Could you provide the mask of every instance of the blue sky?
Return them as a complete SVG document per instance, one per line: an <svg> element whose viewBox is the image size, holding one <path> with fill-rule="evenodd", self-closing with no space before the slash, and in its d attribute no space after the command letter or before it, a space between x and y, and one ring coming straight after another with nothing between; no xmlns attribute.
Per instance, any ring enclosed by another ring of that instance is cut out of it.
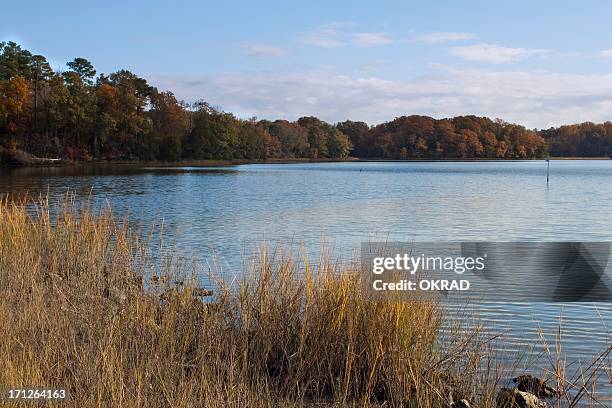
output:
<svg viewBox="0 0 612 408"><path fill-rule="evenodd" d="M468 114L485 115L540 128L567 123L612 120L612 3L603 1L578 2L552 1L403 1L351 2L345 1L211 2L205 1L145 2L144 1L107 1L96 5L76 1L42 2L10 2L2 7L5 17L0 28L0 39L17 41L32 51L46 55L56 69L78 55L92 60L98 72L108 73L124 67L146 78L161 89L174 91L178 98L188 101L203 99L243 117L294 119L304 115L315 115L332 122L349 119L378 123L403 114L424 114L440 117Z"/></svg>

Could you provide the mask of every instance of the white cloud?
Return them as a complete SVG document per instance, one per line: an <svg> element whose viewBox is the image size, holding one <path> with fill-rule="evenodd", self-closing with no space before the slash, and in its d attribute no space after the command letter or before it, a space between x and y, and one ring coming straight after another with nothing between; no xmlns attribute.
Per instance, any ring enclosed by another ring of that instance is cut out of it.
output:
<svg viewBox="0 0 612 408"><path fill-rule="evenodd" d="M433 33L424 34L415 38L419 41L432 44L439 43L445 43L457 41L473 39L477 38L474 34L470 33L462 32L431 32Z"/></svg>
<svg viewBox="0 0 612 408"><path fill-rule="evenodd" d="M532 56L544 54L549 50L539 49L513 48L484 43L480 43L480 44L452 47L450 51L451 54L467 60L494 63L506 63L518 61Z"/></svg>
<svg viewBox="0 0 612 408"><path fill-rule="evenodd" d="M340 29L347 24L343 23L330 23L309 31L304 32L298 35L299 41L305 44L318 47L328 48L341 47L347 44L344 38L344 36Z"/></svg>
<svg viewBox="0 0 612 408"><path fill-rule="evenodd" d="M445 69L434 76L414 78L402 82L372 77L352 77L328 71L317 71L298 73L283 73L227 74L187 79L166 77L153 78L152 83L162 89L173 89L178 97L190 101L204 98L211 103L245 117L254 116L272 119L282 118L295 119L304 115L314 115L331 122L349 119L366 121L371 124L388 121L399 115L418 114L430 115L438 118L470 114L499 118L533 127L545 128L550 126L585 121L603 121L612 119L612 75L583 75L536 71L498 71Z"/></svg>
<svg viewBox="0 0 612 408"><path fill-rule="evenodd" d="M363 47L383 45L391 44L393 42L391 38L386 34L381 32L369 32L365 33L357 33L353 34L353 42L357 45Z"/></svg>
<svg viewBox="0 0 612 408"><path fill-rule="evenodd" d="M612 58L612 49L608 50L604 50L600 51L600 56L604 58Z"/></svg>
<svg viewBox="0 0 612 408"><path fill-rule="evenodd" d="M284 55L287 51L281 47L268 45L258 44L242 44L242 48L248 55L258 57L275 57Z"/></svg>
<svg viewBox="0 0 612 408"><path fill-rule="evenodd" d="M393 42L386 32L369 32L351 33L352 24L339 22L322 25L312 30L300 33L297 38L299 42L307 45L325 48L329 48L342 47L350 45L354 45L362 47L385 45L389 44Z"/></svg>

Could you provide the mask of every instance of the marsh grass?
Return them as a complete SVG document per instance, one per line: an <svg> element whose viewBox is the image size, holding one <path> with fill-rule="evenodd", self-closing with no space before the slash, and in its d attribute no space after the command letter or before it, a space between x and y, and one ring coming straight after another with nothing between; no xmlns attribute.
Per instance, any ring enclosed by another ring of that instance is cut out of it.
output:
<svg viewBox="0 0 612 408"><path fill-rule="evenodd" d="M87 206L79 208L69 199L54 212L46 200L11 202L6 199L0 203L0 387L25 387L66 388L71 396L67 405L82 407L197 407L331 406L446 407L451 399L467 398L481 408L495 407L495 392L517 367L500 365L493 344L496 339L484 337L477 324L466 331L460 320L450 324L439 304L431 302L372 301L362 287L361 275L355 265L341 265L325 255L313 265L306 257L288 251L260 249L237 280L215 279L211 297L198 286L198 265L170 257L151 256L152 239L114 218L110 209L94 212ZM585 380L579 387L587 389L592 382Z"/></svg>

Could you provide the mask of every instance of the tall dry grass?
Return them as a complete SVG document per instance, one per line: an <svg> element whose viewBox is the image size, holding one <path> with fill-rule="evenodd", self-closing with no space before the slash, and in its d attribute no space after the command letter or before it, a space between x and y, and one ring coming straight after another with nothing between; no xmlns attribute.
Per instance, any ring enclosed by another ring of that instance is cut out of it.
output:
<svg viewBox="0 0 612 408"><path fill-rule="evenodd" d="M448 407L449 399L468 398L480 407L495 407L495 390L509 374L493 362L491 345L475 330L441 329L444 317L439 306L431 302L372 302L363 290L358 269L322 260L313 265L304 258L282 252L259 251L247 272L235 283L216 281L213 296L205 298L197 282L197 272L191 264L150 256L151 241L145 241L125 223L116 221L109 210L94 213L87 208L78 209L69 201L53 214L47 201L12 203L7 200L0 202L0 387L26 387L65 388L71 394L67 405L81 407L153 407L376 406Z"/></svg>

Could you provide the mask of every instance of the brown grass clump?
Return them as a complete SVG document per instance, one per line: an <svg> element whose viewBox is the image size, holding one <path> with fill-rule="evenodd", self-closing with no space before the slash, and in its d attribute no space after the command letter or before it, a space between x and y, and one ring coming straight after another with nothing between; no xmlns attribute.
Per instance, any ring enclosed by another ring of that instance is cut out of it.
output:
<svg viewBox="0 0 612 408"><path fill-rule="evenodd" d="M13 204L5 200L0 205L0 388L23 387L66 388L70 395L67 405L81 407L131 407L380 406L447 407L450 398L467 398L483 407L494 407L496 387L504 374L487 359L487 343L482 341L477 332L467 336L462 331L440 330L443 320L440 306L430 302L373 302L365 294L358 269L322 260L316 266L281 251L270 253L264 250L254 257L248 272L231 285L217 280L210 298L197 284L195 267L170 259L153 259L146 243L125 223L115 222L110 211L95 213L86 208L78 210L69 203L53 214L45 201Z"/></svg>

